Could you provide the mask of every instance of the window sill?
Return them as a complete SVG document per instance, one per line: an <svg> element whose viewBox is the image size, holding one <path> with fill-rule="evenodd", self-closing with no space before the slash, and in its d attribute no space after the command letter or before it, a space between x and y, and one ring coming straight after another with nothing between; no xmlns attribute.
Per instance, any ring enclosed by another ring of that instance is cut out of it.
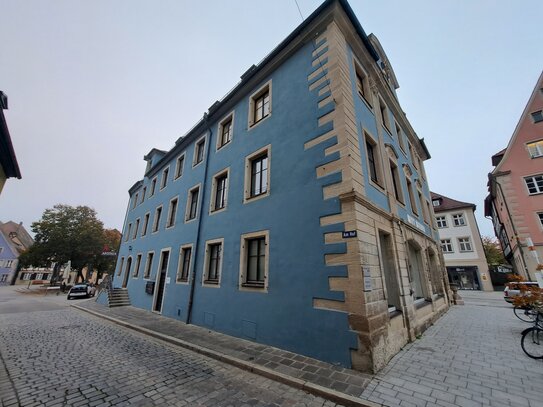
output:
<svg viewBox="0 0 543 407"><path fill-rule="evenodd" d="M270 117L271 117L271 109L269 114L258 121L257 122L249 123L248 130L251 130L259 125L263 122Z"/></svg>
<svg viewBox="0 0 543 407"><path fill-rule="evenodd" d="M205 280L204 279L203 284L206 285L218 286L219 282L218 280Z"/></svg>
<svg viewBox="0 0 543 407"><path fill-rule="evenodd" d="M389 319L392 319L398 316L402 315L402 312L396 308L392 309L389 309Z"/></svg>
<svg viewBox="0 0 543 407"><path fill-rule="evenodd" d="M270 195L269 190L268 188L268 191L264 193L261 194L248 197L245 198L244 203L245 204L252 202L257 201Z"/></svg>
<svg viewBox="0 0 543 407"><path fill-rule="evenodd" d="M419 299L415 300L415 309L420 309L425 307L429 305L431 305L431 301L428 300L423 298L424 299Z"/></svg>
<svg viewBox="0 0 543 407"><path fill-rule="evenodd" d="M262 283L256 282L246 282L241 284L243 288L258 288L263 289L265 288L265 284L263 281Z"/></svg>
<svg viewBox="0 0 543 407"><path fill-rule="evenodd" d="M219 144L216 148L216 150L217 152L230 145L232 141L232 139L227 142L219 146Z"/></svg>
<svg viewBox="0 0 543 407"><path fill-rule="evenodd" d="M175 281L177 282L175 283L180 284L188 284L188 279L180 279Z"/></svg>

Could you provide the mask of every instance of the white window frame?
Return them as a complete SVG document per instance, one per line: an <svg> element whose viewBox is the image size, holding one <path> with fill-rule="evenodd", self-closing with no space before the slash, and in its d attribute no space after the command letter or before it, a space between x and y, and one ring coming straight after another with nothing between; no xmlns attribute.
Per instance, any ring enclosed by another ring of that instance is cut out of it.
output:
<svg viewBox="0 0 543 407"><path fill-rule="evenodd" d="M543 193L543 184L541 185L542 186L538 185L538 179L539 177L541 179L541 183L543 183L543 179L543 174L537 174L530 176L524 177L525 184L529 195L535 195ZM530 181L533 183L535 188L535 192L531 192L528 183Z"/></svg>
<svg viewBox="0 0 543 407"><path fill-rule="evenodd" d="M202 286L219 288L221 284L222 274L222 267L224 259L224 238L216 238L218 239L207 240L205 244L205 256L204 267L202 275ZM208 276L210 260L211 252L210 247L217 244L221 244L221 253L219 261L218 270L218 278L216 283L209 280Z"/></svg>
<svg viewBox="0 0 543 407"><path fill-rule="evenodd" d="M178 265L176 276L176 283L181 284L188 284L190 280L194 259L194 251L193 244L186 244L180 246L179 252ZM181 279L185 258L184 251L187 249L191 249L189 263L187 273L187 279Z"/></svg>
<svg viewBox="0 0 543 407"><path fill-rule="evenodd" d="M391 174L391 178L393 183L392 187L396 201L403 206L405 206L405 198L403 189L400 176L400 171L396 162L389 159L389 165Z"/></svg>
<svg viewBox="0 0 543 407"><path fill-rule="evenodd" d="M147 187L145 185L142 190L142 194L140 204L142 204L145 200L146 195L147 191Z"/></svg>
<svg viewBox="0 0 543 407"><path fill-rule="evenodd" d="M186 155L184 151L183 153L178 156L176 160L175 172L174 177L174 181L177 180L183 176L184 171L184 167L186 159Z"/></svg>
<svg viewBox="0 0 543 407"><path fill-rule="evenodd" d="M401 128L397 122L395 120L395 128L398 140L398 141L399 146L401 150L405 155L405 142L403 138L403 132L401 129Z"/></svg>
<svg viewBox="0 0 543 407"><path fill-rule="evenodd" d="M155 176L151 181L151 187L149 193L149 197L151 197L155 195L156 191L157 180L158 176Z"/></svg>
<svg viewBox="0 0 543 407"><path fill-rule="evenodd" d="M272 80L270 80L264 84L249 97L248 122L248 130L254 128L272 116L273 97L272 96ZM254 118L255 112L255 106L256 100L260 98L266 91L269 93L269 103L268 114L259 120L255 122Z"/></svg>
<svg viewBox="0 0 543 407"><path fill-rule="evenodd" d="M162 217L163 207L163 205L159 205L155 210L154 214L152 230L152 234L158 233L158 232L160 228L160 221ZM159 211L160 208L160 215L157 220L157 215Z"/></svg>
<svg viewBox="0 0 543 407"><path fill-rule="evenodd" d="M368 107L371 110L373 110L373 104L371 100L372 92L369 83L369 76L366 71L362 66L362 64L355 59L354 61L355 75L355 87L359 96L362 100Z"/></svg>
<svg viewBox="0 0 543 407"><path fill-rule="evenodd" d="M126 234L125 237L124 241L127 242L129 239L132 232L132 225L131 221L128 225L128 229Z"/></svg>
<svg viewBox="0 0 543 407"><path fill-rule="evenodd" d="M239 280L239 290L243 291L264 292L268 292L269 276L269 230L262 230L254 232L242 234L240 242L240 257ZM258 285L253 285L246 282L248 253L248 241L257 238L265 238L265 253L264 276L264 283L262 286Z"/></svg>
<svg viewBox="0 0 543 407"><path fill-rule="evenodd" d="M380 114L382 127L386 130L387 133L391 135L392 134L390 118L389 113L389 109L387 105L382 98L379 97L379 112Z"/></svg>
<svg viewBox="0 0 543 407"><path fill-rule="evenodd" d="M205 161L206 157L206 135L200 137L194 144L193 161L192 166L193 168ZM202 145L201 150L202 148L202 160L197 162L199 147L200 143Z"/></svg>
<svg viewBox="0 0 543 407"><path fill-rule="evenodd" d="M454 253L454 250L451 239L450 238L446 238L440 240L443 253ZM448 249L446 250L445 251L445 246Z"/></svg>
<svg viewBox="0 0 543 407"><path fill-rule="evenodd" d="M460 227L467 226L467 223L463 213L454 213L456 214L452 214L453 224L454 227Z"/></svg>
<svg viewBox="0 0 543 407"><path fill-rule="evenodd" d="M271 144L267 145L249 155L245 159L245 169L244 192L244 204L251 202L253 202L266 197L270 195L271 187ZM258 195L251 196L252 175L252 162L265 153L267 154L267 191Z"/></svg>
<svg viewBox="0 0 543 407"><path fill-rule="evenodd" d="M536 216L539 221L539 223L542 230L543 228L543 212L538 212L537 211Z"/></svg>
<svg viewBox="0 0 543 407"><path fill-rule="evenodd" d="M161 191L165 188L167 187L168 182L169 172L170 166L167 166L162 172L160 189Z"/></svg>
<svg viewBox="0 0 543 407"><path fill-rule="evenodd" d="M209 214L214 214L222 212L226 210L228 206L228 198L230 175L229 167L220 171L213 176L212 181L212 192L210 201ZM225 197L225 203L223 207L218 209L216 208L217 188L217 183L218 179L224 177L222 176L226 176Z"/></svg>
<svg viewBox="0 0 543 407"><path fill-rule="evenodd" d="M143 275L143 279L151 279L152 271L152 264L154 260L155 251L149 251L147 253ZM149 261L149 260L152 256L151 261Z"/></svg>
<svg viewBox="0 0 543 407"><path fill-rule="evenodd" d="M202 194L201 184L199 183L188 190L186 207L184 220L186 224L187 223L197 220L199 216L199 209L201 204ZM195 190L198 190L198 195L196 203L195 216L189 219L191 206L192 202L192 195Z"/></svg>
<svg viewBox="0 0 543 407"><path fill-rule="evenodd" d="M150 217L150 212L146 212L144 216L144 221L142 226L142 230L141 237L143 237L147 235L149 223Z"/></svg>
<svg viewBox="0 0 543 407"><path fill-rule="evenodd" d="M140 218L137 218L135 222L135 225L134 230L132 236L132 240L135 240L138 236L139 227L141 220Z"/></svg>
<svg viewBox="0 0 543 407"><path fill-rule="evenodd" d="M231 144L233 139L234 133L234 122L235 112L233 111L226 116L218 122L217 133L216 152L227 146ZM231 125L230 132L230 138L228 142L222 144L223 129L225 124L230 121Z"/></svg>
<svg viewBox="0 0 543 407"><path fill-rule="evenodd" d="M366 154L366 162L368 174L368 179L372 185L377 186L380 190L384 190L384 180L383 173L381 165L381 153L378 141L367 131L363 129L364 139L364 146ZM371 172L368 147L368 143L371 146L372 150L373 161L375 169L376 180L372 179Z"/></svg>
<svg viewBox="0 0 543 407"><path fill-rule="evenodd" d="M447 228L448 226L446 216L442 215L444 216L436 216L436 223L438 228Z"/></svg>
<svg viewBox="0 0 543 407"><path fill-rule="evenodd" d="M464 236L466 237L457 237L459 249L460 252L473 252L473 247L471 243L471 240L469 236Z"/></svg>
<svg viewBox="0 0 543 407"><path fill-rule="evenodd" d="M179 210L179 196L176 196L169 200L168 215L166 221L166 229L170 229L174 227L176 223L176 220L177 214ZM173 201L176 201L176 211L173 218L173 222L170 223L170 222L172 215L172 205Z"/></svg>

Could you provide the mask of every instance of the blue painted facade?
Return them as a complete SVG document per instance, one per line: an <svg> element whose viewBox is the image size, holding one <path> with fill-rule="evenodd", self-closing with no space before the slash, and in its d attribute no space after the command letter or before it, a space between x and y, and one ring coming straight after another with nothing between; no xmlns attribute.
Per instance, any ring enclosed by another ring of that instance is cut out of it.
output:
<svg viewBox="0 0 543 407"><path fill-rule="evenodd" d="M327 67L339 61L329 61L330 43L327 36L337 35L334 14L336 5L346 12L376 65L380 58L344 0L328 0L261 63L243 76L240 84L219 103L212 106L201 121L168 152L154 149L144 158L147 162L144 177L129 190L130 196L113 286L128 288L132 306L155 311L162 253L169 252L163 296L159 311L163 315L238 337L274 346L347 367L353 366L353 352L368 352L368 346L353 316L369 318L365 309L352 310L364 293L362 287L347 299L347 290L333 285L353 278L360 285L363 261L353 265L351 260L337 261L339 257L361 255L335 236L345 230L345 196L327 193L331 186L345 186L349 181L344 170L326 171L326 167L351 162L342 147L344 140L339 119L328 119L346 108L331 95L337 87L337 76ZM362 169L355 170L363 175L364 199L384 213L394 212L408 227L416 223L427 239L433 239L434 229L424 220L422 206L414 214L407 199L405 205L392 207L386 189L373 185L369 179L363 131L379 137L397 153L399 166L408 166L413 180L418 178L425 199L430 199L428 186L411 161L411 156L401 151L397 136L389 133L357 94L352 48L347 46L347 65L351 79L346 91L352 91ZM265 286L254 289L242 284L244 264L243 236L255 232L267 235L267 273ZM246 199L251 176L247 168L248 158L264 148L268 153L269 190L262 196ZM205 284L205 274L209 259L208 242L222 242L222 262L218 284ZM228 172L226 209L212 212L214 176ZM270 93L270 115L252 125L252 106L264 87ZM192 252L188 281L177 281L181 249L191 244ZM233 119L231 141L218 149L221 125L230 114ZM374 278L375 292L368 293L365 301L380 301L380 312L388 313L380 282ZM193 220L186 220L191 192L199 189L197 215ZM167 226L171 199L177 199L177 212L174 225ZM154 254L148 278L144 276L149 252ZM161 206L162 212L157 231L153 231L157 210ZM203 161L196 163L197 150L203 142ZM179 158L184 155L182 175L177 178ZM153 294L146 293L146 286L155 282ZM328 16L326 23L316 23L319 16ZM149 218L146 233L142 234L147 213ZM401 186L407 198L406 184L402 176ZM106 298L102 295L97 301L105 303Z"/></svg>
<svg viewBox="0 0 543 407"><path fill-rule="evenodd" d="M0 285L8 285L11 283L11 279L16 268L18 255L11 247L8 243L6 239L0 231Z"/></svg>

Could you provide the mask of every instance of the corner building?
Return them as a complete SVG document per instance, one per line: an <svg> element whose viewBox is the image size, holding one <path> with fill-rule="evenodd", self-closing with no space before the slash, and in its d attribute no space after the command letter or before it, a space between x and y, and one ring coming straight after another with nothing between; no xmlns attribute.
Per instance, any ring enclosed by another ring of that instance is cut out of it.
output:
<svg viewBox="0 0 543 407"><path fill-rule="evenodd" d="M147 166L143 179L132 186L114 282L115 287L127 287L132 305L210 329L364 371L375 371L448 309L447 283L423 162L430 157L423 141L416 136L400 106L395 91L399 87L388 60L375 35L366 35L346 0L327 0L259 64L242 75L240 83L220 101L213 104L201 120L168 151L153 149L145 158Z"/></svg>

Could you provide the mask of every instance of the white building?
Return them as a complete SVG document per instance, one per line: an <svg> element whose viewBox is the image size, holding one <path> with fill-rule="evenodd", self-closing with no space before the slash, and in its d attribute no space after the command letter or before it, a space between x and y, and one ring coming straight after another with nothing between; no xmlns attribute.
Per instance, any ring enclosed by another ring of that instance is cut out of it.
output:
<svg viewBox="0 0 543 407"><path fill-rule="evenodd" d="M492 291L493 287L491 280L479 230L474 213L476 209L475 204L458 201L436 193L432 192L432 201L442 249L450 283L458 285L460 289L472 289Z"/></svg>

